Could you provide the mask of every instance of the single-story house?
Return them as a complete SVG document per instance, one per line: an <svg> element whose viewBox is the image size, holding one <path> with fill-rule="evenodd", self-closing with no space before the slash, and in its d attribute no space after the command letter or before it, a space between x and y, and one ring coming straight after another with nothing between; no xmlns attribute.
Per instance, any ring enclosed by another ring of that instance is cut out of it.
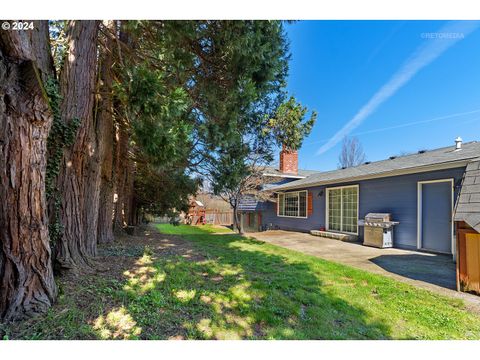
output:
<svg viewBox="0 0 480 360"><path fill-rule="evenodd" d="M299 231L323 230L336 233L348 234L363 240L363 229L357 222L369 213L391 213L393 221L400 222L393 229L394 247L422 250L455 255L456 249L454 218L454 208L460 193L467 166L478 161L480 157L480 142L462 143L461 139L456 139L455 145L402 156L392 156L385 160L369 162L353 167L324 172L311 171L307 172L298 170L298 156L296 152L281 150L279 170L264 171L277 176L278 182L269 185L269 190L275 192L270 201L256 201L250 198L241 209L245 218L255 218L256 222L253 231L269 229L277 229ZM471 214L478 210L479 203L463 207L466 213L462 213L462 218L475 222L479 217ZM478 192L480 185L470 189ZM473 228L479 224L470 224ZM478 194L473 197L478 199Z"/></svg>

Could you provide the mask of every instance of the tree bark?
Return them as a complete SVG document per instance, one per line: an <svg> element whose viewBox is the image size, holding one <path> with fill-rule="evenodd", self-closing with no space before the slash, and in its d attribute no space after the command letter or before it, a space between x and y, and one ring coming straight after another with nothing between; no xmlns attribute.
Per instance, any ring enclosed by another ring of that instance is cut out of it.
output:
<svg viewBox="0 0 480 360"><path fill-rule="evenodd" d="M124 200L124 221L129 225L134 226L138 225L136 210L136 202L134 190L135 165L131 159L128 159L128 163L126 175L125 191Z"/></svg>
<svg viewBox="0 0 480 360"><path fill-rule="evenodd" d="M130 138L129 129L130 124L124 113L120 112L119 118L117 123L116 144L116 148L114 164L115 172L115 190L116 198L114 214L114 231L117 233L123 233L125 226L130 224L131 203L133 194L133 175L134 165L129 155L129 142ZM120 21L119 28L119 40L129 48L134 49L136 45L130 36L128 31L125 31L125 23ZM122 59L119 59L123 66L124 64ZM118 53L121 53L120 48Z"/></svg>
<svg viewBox="0 0 480 360"><path fill-rule="evenodd" d="M113 241L113 199L114 195L113 172L114 130L112 89L113 79L113 56L115 44L112 36L105 39L105 48L102 54L101 60L100 75L101 82L98 115L96 125L96 131L98 135L99 152L101 161L101 176L98 219L97 239L99 243L108 243ZM107 21L105 24L106 31L110 31L114 37L115 31L115 21Z"/></svg>
<svg viewBox="0 0 480 360"><path fill-rule="evenodd" d="M60 85L63 99L61 107L62 119L67 125L76 119L81 122L73 146L65 150L60 173L58 179L57 186L62 196L62 202L60 218L63 228L63 233L60 240L55 245L55 260L60 270L88 267L90 264L89 257L96 255L96 242L98 210L89 208L89 204L95 203L98 209L98 192L92 193L88 179L92 170L90 160L97 152L96 144L91 141L93 122L93 112L97 50L98 21L70 21L67 30L68 53L60 77Z"/></svg>
<svg viewBox="0 0 480 360"><path fill-rule="evenodd" d="M127 224L125 216L125 198L128 169L128 140L129 136L125 123L117 123L116 136L115 169L115 190L116 198L114 216L114 222L113 226L116 233L121 233Z"/></svg>
<svg viewBox="0 0 480 360"><path fill-rule="evenodd" d="M38 20L33 31L0 31L0 242L0 320L8 321L26 318L46 311L56 299L57 291L53 276L46 207L45 184L47 139L53 118L48 105L43 83L54 72L49 45L48 22Z"/></svg>
<svg viewBox="0 0 480 360"><path fill-rule="evenodd" d="M239 214L237 205L234 206L232 206L233 210L233 220L234 222L233 227L234 231L236 229L241 236L244 232L241 219L239 218Z"/></svg>

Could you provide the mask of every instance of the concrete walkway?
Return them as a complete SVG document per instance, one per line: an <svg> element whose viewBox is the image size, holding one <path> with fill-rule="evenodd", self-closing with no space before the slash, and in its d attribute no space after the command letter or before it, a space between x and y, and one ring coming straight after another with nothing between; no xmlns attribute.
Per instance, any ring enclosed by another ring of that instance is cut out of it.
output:
<svg viewBox="0 0 480 360"><path fill-rule="evenodd" d="M276 230L248 234L256 239L318 257L394 278L400 281L407 283L451 297L460 298L466 301L466 305L473 310L480 313L480 297L456 291L456 269L451 256L426 253L392 248L388 249L381 249L364 246L359 243L351 243L319 237L304 233Z"/></svg>

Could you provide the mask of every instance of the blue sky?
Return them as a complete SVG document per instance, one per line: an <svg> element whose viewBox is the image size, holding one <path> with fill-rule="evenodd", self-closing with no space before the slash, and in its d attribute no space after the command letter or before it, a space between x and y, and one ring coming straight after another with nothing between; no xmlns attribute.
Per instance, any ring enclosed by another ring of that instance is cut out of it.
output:
<svg viewBox="0 0 480 360"><path fill-rule="evenodd" d="M288 85L289 92L310 109L315 109L318 113L317 123L299 151L300 169L332 170L336 168L342 142L335 144L334 136L342 138L345 133L357 136L362 144L368 160L377 161L401 153L452 145L456 136L461 136L464 141L480 140L480 24L471 22L421 21L301 21L286 25L292 55ZM459 34L439 39L437 34L445 32ZM343 132L338 132L350 122L351 127Z"/></svg>

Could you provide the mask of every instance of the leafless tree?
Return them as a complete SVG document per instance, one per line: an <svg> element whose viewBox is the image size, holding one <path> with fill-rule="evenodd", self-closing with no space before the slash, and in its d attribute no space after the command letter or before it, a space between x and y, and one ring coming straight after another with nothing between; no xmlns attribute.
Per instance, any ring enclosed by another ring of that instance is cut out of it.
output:
<svg viewBox="0 0 480 360"><path fill-rule="evenodd" d="M340 168L346 168L356 166L361 164L365 161L366 157L361 144L358 139L359 138L354 137L350 138L346 137L343 140L341 154L340 152L338 166Z"/></svg>

